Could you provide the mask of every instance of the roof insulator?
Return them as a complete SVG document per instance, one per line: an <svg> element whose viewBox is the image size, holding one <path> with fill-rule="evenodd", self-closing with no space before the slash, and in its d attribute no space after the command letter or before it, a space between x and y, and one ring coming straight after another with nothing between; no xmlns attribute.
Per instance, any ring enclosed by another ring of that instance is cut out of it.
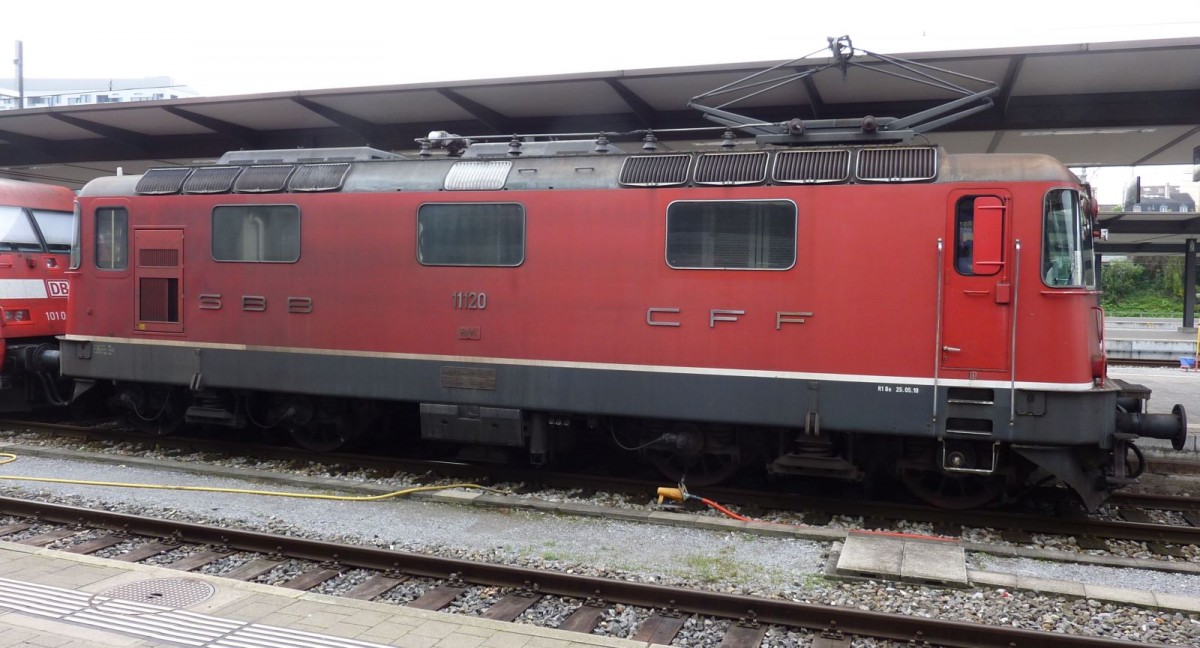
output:
<svg viewBox="0 0 1200 648"><path fill-rule="evenodd" d="M657 138L652 131L648 131L643 139L644 145L643 143L642 149L647 152L652 153L656 151L658 147L657 144Z"/></svg>
<svg viewBox="0 0 1200 648"><path fill-rule="evenodd" d="M429 140L422 140L420 143L420 149L418 154L422 158L427 158L432 156L432 146Z"/></svg>
<svg viewBox="0 0 1200 648"><path fill-rule="evenodd" d="M594 152L599 153L608 153L611 149L609 148L610 140L603 134L601 134L596 138Z"/></svg>
<svg viewBox="0 0 1200 648"><path fill-rule="evenodd" d="M736 146L736 143L732 129L728 129L724 132L722 141L720 145L722 149L731 150Z"/></svg>
<svg viewBox="0 0 1200 648"><path fill-rule="evenodd" d="M508 155L515 157L522 155L522 148L523 144L521 139L515 135L514 135L509 144Z"/></svg>

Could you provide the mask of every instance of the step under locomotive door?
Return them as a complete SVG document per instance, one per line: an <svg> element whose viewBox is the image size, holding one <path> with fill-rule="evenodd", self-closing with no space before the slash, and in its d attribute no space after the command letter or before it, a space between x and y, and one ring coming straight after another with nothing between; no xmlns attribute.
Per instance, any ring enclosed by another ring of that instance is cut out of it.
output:
<svg viewBox="0 0 1200 648"><path fill-rule="evenodd" d="M1011 352L1012 286L1010 276L1012 264L1008 262L1010 234L1009 197L998 192L957 192L951 196L947 230L948 251L943 260L944 293L941 317L943 326L941 359L942 367L948 369L1000 371L1009 369Z"/></svg>
<svg viewBox="0 0 1200 648"><path fill-rule="evenodd" d="M183 229L134 229L134 251L136 282L136 331L183 332Z"/></svg>

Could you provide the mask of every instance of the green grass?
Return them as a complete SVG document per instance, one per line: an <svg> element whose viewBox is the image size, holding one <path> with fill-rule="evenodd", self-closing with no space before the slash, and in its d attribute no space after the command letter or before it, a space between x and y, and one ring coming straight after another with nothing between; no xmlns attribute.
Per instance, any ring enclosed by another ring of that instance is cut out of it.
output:
<svg viewBox="0 0 1200 648"><path fill-rule="evenodd" d="M1121 317L1172 317L1182 319L1182 299L1166 297L1147 291L1143 291L1126 296L1118 302L1110 300L1107 295L1102 298L1102 303L1106 316Z"/></svg>
<svg viewBox="0 0 1200 648"><path fill-rule="evenodd" d="M690 575L695 579L705 583L729 581L740 581L745 567L732 560L718 556L691 555L684 560L690 571Z"/></svg>

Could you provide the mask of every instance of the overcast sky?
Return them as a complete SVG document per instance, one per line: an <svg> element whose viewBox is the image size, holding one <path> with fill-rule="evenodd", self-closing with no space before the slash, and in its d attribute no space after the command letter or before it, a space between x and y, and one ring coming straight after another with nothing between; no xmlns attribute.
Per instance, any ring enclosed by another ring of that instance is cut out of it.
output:
<svg viewBox="0 0 1200 648"><path fill-rule="evenodd" d="M245 0L154 0L26 2L5 1L0 22L0 47L15 55L15 41L24 41L25 78L106 78L168 76L208 96L216 95L613 70L682 65L791 59L824 47L826 37L848 34L861 49L892 53L952 49L1200 36L1200 0L1087 1L1079 2L1008 0L996 3L853 0L818 3L804 0L744 2L625 0L576 1L378 0L265 1ZM16 77L11 64L2 76Z"/></svg>

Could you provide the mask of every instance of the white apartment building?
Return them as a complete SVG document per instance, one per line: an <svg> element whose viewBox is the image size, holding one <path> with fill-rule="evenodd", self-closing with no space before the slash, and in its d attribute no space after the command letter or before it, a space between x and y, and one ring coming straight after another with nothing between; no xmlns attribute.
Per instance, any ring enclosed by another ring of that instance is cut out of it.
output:
<svg viewBox="0 0 1200 648"><path fill-rule="evenodd" d="M147 77L138 79L26 79L24 83L25 107L32 108L175 99L199 95L186 86L176 85L170 77ZM0 79L0 110L17 109L19 101L16 81L12 79Z"/></svg>

